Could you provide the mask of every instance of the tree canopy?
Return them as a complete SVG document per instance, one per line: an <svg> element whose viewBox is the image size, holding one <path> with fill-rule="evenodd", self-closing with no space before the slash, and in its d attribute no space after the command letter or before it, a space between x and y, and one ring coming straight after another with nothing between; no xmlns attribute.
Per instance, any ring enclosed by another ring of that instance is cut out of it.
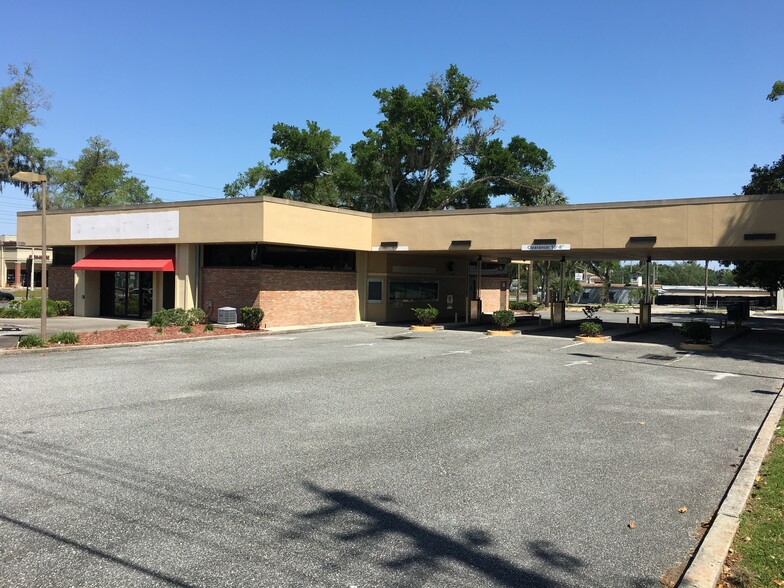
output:
<svg viewBox="0 0 784 588"><path fill-rule="evenodd" d="M402 85L374 92L382 119L375 127L364 131L362 139L350 146L351 156L337 150L341 139L311 120L301 129L281 122L273 126L269 164L262 162L244 172L223 190L227 197L268 194L310 202L370 211L409 211L490 206L490 197L507 196L512 204L521 205L565 203L563 193L550 183L548 174L555 165L546 150L519 136L513 136L506 144L495 136L504 125L496 115L484 122L482 115L491 112L499 101L495 95L478 96L478 81L464 75L452 64L444 74L434 76L420 93L412 92ZM454 181L455 166L467 176Z"/></svg>
<svg viewBox="0 0 784 588"><path fill-rule="evenodd" d="M726 261L725 265L734 264L733 273L736 284L743 286L753 286L762 288L772 292L784 287L784 261ZM780 159L769 165L758 166L754 165L751 169L751 181L741 189L744 195L761 194L779 194L784 193L784 154ZM767 99L774 102L784 95L784 82L776 80Z"/></svg>
<svg viewBox="0 0 784 588"><path fill-rule="evenodd" d="M661 285L703 286L705 283L705 269L704 262L689 260L684 262L660 263L657 266L657 280ZM732 272L727 269L715 269L708 267L708 286L731 285L735 282Z"/></svg>
<svg viewBox="0 0 784 588"><path fill-rule="evenodd" d="M120 162L119 154L112 149L109 141L100 137L91 137L78 159L70 161L67 165L53 165L49 170L50 201L48 205L54 208L71 208L94 207L130 204L142 204L162 201L152 197L146 184L141 180L129 174L127 165Z"/></svg>
<svg viewBox="0 0 784 588"><path fill-rule="evenodd" d="M758 166L754 165L750 170L751 174L751 181L746 185L742 189L744 195L759 194L773 194L784 193L784 154L780 159L769 165Z"/></svg>
<svg viewBox="0 0 784 588"><path fill-rule="evenodd" d="M773 85L772 90L766 98L771 101L776 101L779 97L784 96L784 81L776 81Z"/></svg>
<svg viewBox="0 0 784 588"><path fill-rule="evenodd" d="M23 190L26 194L30 193L32 186L27 183L22 183L12 180L12 176L19 171L30 171L44 174L45 160L54 154L53 150L40 147L31 130L39 124L37 116L38 111L49 107L45 90L34 82L31 65L26 65L22 70L10 64L7 70L12 83L0 88L0 192L4 184L14 185Z"/></svg>

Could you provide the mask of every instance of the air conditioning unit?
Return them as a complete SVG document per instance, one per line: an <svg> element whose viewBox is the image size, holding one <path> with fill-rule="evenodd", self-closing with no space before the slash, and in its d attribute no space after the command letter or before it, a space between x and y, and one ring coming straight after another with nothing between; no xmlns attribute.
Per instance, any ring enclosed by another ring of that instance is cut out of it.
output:
<svg viewBox="0 0 784 588"><path fill-rule="evenodd" d="M217 322L224 325L229 324L233 324L237 323L237 312L236 308L230 307L222 307L218 309L218 318Z"/></svg>

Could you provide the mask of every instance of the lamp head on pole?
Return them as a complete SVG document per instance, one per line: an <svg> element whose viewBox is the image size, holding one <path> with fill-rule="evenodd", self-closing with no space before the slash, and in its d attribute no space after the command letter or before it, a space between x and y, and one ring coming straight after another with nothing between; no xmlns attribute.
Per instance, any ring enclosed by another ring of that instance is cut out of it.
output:
<svg viewBox="0 0 784 588"><path fill-rule="evenodd" d="M20 171L13 175L12 179L16 181L21 182L33 184L39 184L43 183L47 181L47 176L43 174L39 174L32 172Z"/></svg>

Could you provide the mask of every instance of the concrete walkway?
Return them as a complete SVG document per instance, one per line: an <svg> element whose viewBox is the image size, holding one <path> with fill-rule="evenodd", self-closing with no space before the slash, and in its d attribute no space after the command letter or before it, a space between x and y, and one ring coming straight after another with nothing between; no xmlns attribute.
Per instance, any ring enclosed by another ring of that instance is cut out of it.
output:
<svg viewBox="0 0 784 588"><path fill-rule="evenodd" d="M115 329L122 325L126 325L130 328L146 327L148 321L123 318L85 317L59 316L47 318L47 337L63 331L69 331L78 332ZM13 335L40 334L41 321L37 318L16 318L10 319L0 318L0 328L19 328L19 331L13 331Z"/></svg>

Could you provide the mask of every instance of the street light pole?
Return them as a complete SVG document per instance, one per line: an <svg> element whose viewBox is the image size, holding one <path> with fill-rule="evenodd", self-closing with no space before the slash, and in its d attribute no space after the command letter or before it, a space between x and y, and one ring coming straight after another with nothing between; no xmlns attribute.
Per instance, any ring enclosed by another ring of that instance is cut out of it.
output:
<svg viewBox="0 0 784 588"><path fill-rule="evenodd" d="M41 338L46 341L47 324L47 281L46 226L47 182L47 175L30 172L18 172L12 176L13 180L34 185L41 185L42 189L41 216L41 248L42 252L41 257L42 261L41 280ZM34 262L31 269L30 283L34 285Z"/></svg>
<svg viewBox="0 0 784 588"><path fill-rule="evenodd" d="M47 338L47 316L48 312L47 301L47 254L46 231L47 180L45 175L41 181L42 193L41 238L42 255L41 256L42 261L41 280L41 337L45 342Z"/></svg>

